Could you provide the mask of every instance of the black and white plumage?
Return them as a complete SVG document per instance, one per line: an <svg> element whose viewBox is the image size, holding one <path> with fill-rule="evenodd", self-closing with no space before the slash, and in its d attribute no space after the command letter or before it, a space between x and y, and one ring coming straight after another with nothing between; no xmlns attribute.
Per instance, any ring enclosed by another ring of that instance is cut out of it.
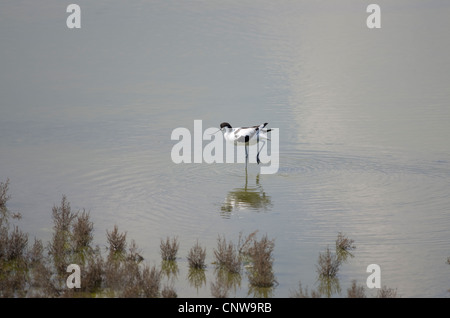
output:
<svg viewBox="0 0 450 318"><path fill-rule="evenodd" d="M224 137L226 141L233 143L236 145L244 145L246 152L246 164L248 157L248 146L254 144L259 143L260 139L264 144L258 151L256 159L258 164L260 163L259 154L265 144L265 140L269 140L266 133L271 131L271 129L264 129L268 123L264 123L259 125L248 127L243 127L233 128L228 122L223 122L220 126L220 130L224 132Z"/></svg>

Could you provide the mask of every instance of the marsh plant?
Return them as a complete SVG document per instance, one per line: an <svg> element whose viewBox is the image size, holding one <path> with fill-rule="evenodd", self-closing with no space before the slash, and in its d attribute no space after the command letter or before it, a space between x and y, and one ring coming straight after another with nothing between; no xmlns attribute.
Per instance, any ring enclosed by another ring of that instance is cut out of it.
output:
<svg viewBox="0 0 450 318"><path fill-rule="evenodd" d="M6 203L11 197L8 193L9 189L9 185L10 181L8 177L5 182L0 182L0 208L4 208L6 207Z"/></svg>
<svg viewBox="0 0 450 318"><path fill-rule="evenodd" d="M28 242L28 236L21 231L15 225L10 233L5 225L6 221L2 218L0 232L0 295L7 297L22 297L26 296L25 290L28 280L29 257L27 248Z"/></svg>
<svg viewBox="0 0 450 318"><path fill-rule="evenodd" d="M329 247L326 248L325 252L319 253L318 260L316 266L316 271L318 275L318 286L317 290L312 290L310 295L308 292L308 286L304 290L300 281L299 284L299 289L291 293L291 297L302 298L315 298L324 296L326 297L330 297L334 294L340 293L340 283L338 275L340 267L346 261L348 256L353 257L350 251L353 251L356 247L353 240L348 238L347 236L340 232L339 231L335 244L335 252L331 251ZM365 298L365 287L357 284L356 280L352 280L352 286L347 289L347 298ZM397 296L396 290L384 286L382 289L378 290L377 297L382 298L391 298Z"/></svg>
<svg viewBox="0 0 450 318"><path fill-rule="evenodd" d="M318 263L317 261L316 270L320 277L330 279L336 277L339 271L341 264L345 262L348 256L353 257L351 251L355 249L354 240L350 239L344 234L340 231L335 242L335 253L332 252L328 246L325 252L319 254Z"/></svg>
<svg viewBox="0 0 450 318"><path fill-rule="evenodd" d="M174 286L172 285L165 285L161 291L161 297L166 298L177 298L178 296L176 292L176 290Z"/></svg>
<svg viewBox="0 0 450 318"><path fill-rule="evenodd" d="M8 211L6 207L2 207L0 217L0 297L160 297L160 280L161 272L155 267L150 267L141 263L143 259L135 242L131 241L129 245L126 239L126 233L121 233L116 225L112 231L107 233L109 253L105 261L98 246L92 246L93 234L93 224L90 220L89 212L83 211L73 212L67 199L64 195L60 205L54 206L52 210L53 225L53 236L46 248L40 240L35 239L30 248L28 236L15 225L11 227L10 222L12 214ZM78 264L81 269L81 288L69 289L65 283L68 275L66 271L69 264Z"/></svg>
<svg viewBox="0 0 450 318"><path fill-rule="evenodd" d="M330 249L327 247L326 251L322 253L319 254L318 261L316 266L316 270L319 275L319 277L326 278L333 278L337 276L340 266L342 262L341 261L337 256L336 254L332 253Z"/></svg>
<svg viewBox="0 0 450 318"><path fill-rule="evenodd" d="M214 250L214 253L216 266L227 271L227 272L235 274L240 274L242 266L241 260L241 256L239 253L237 245L236 247L230 240L227 244L225 237L219 236L217 240L217 249Z"/></svg>
<svg viewBox="0 0 450 318"><path fill-rule="evenodd" d="M336 251L337 252L333 253L328 246L324 253L319 253L318 260L316 266L316 271L318 274L318 280L319 284L318 288L318 292L328 297L336 293L341 293L340 284L339 280L337 276L341 265L347 257L345 253L344 245L342 245L342 236L340 232L336 241Z"/></svg>
<svg viewBox="0 0 450 318"><path fill-rule="evenodd" d="M351 288L350 286L347 290L347 297L350 298L366 298L364 286L360 285L357 285L357 284L356 280L353 280L352 283Z"/></svg>
<svg viewBox="0 0 450 318"><path fill-rule="evenodd" d="M397 296L397 290L392 288L388 288L387 286L382 286L382 288L377 291L377 297L380 298L396 298Z"/></svg>
<svg viewBox="0 0 450 318"><path fill-rule="evenodd" d="M107 261L105 265L105 291L108 296L121 297L159 297L160 293L161 271L154 266L150 267L142 263L143 259L137 246L134 240L130 241L129 247L126 238L126 233L120 233L117 225L112 231L107 233L108 242L109 244Z"/></svg>
<svg viewBox="0 0 450 318"><path fill-rule="evenodd" d="M177 237L161 240L160 249L162 260L161 269L145 264L139 248L134 240L128 241L126 232L121 232L116 224L111 231L106 231L107 246L102 249L97 245L93 246L93 236L94 226L89 213L84 210L73 211L67 198L63 195L60 204L52 207L53 236L46 246L38 239L31 240L15 223L20 219L18 213L12 213L7 209L9 179L0 185L0 297L178 297L173 283L178 273L178 266L176 260L179 244ZM230 290L240 287L242 266L245 265L249 286L248 294L257 297L271 297L277 283L273 268L273 254L275 243L265 235L258 239L255 231L246 236L240 233L237 245L220 235L217 240L217 247L214 251L215 279L210 285L211 295L215 297L230 297ZM355 248L354 242L340 232L336 241L336 250L334 254L327 246L326 252L320 253L316 267L319 279L318 291L303 289L300 282L298 291L292 293L292 297L329 297L340 290L338 276L339 268ZM205 268L206 249L197 242L186 255L189 267L188 281L197 289L206 284ZM80 266L82 283L80 288L71 289L66 285L67 267L72 263ZM365 297L364 288L353 281L351 286L347 291L348 297ZM378 291L377 297L396 297L398 291L385 287ZM163 274L167 276L167 282L161 290L161 282Z"/></svg>
<svg viewBox="0 0 450 318"><path fill-rule="evenodd" d="M125 255L126 245L126 233L120 233L117 225L115 225L113 230L111 232L107 231L107 240L109 244L109 247L108 252L109 250L108 259L110 261L114 261L124 259Z"/></svg>
<svg viewBox="0 0 450 318"><path fill-rule="evenodd" d="M246 248L245 253L249 256L251 260L251 265L247 267L249 268L248 278L251 285L255 287L270 287L274 286L277 282L274 275L273 266L273 261L274 240L269 240L266 234L259 240L253 239L251 244Z"/></svg>
<svg viewBox="0 0 450 318"><path fill-rule="evenodd" d="M177 277L179 271L177 262L176 260L179 247L178 237L172 237L174 238L167 237L165 241L161 239L160 244L160 252L162 260L161 265L161 271L162 275L166 277L167 281L163 288L160 295L164 298L176 298L177 296L176 290L174 286L174 281Z"/></svg>
<svg viewBox="0 0 450 318"><path fill-rule="evenodd" d="M238 242L236 245L231 242L226 240L224 236L219 236L217 240L217 247L214 251L216 270L216 281L211 283L211 294L215 297L228 297L230 289L240 287L242 267L244 263L245 265L248 280L250 284L249 289L249 293L255 297L270 297L273 292L273 288L277 283L273 269L273 252L275 243L265 235L258 240L256 236L257 230L246 236L240 233Z"/></svg>
<svg viewBox="0 0 450 318"><path fill-rule="evenodd" d="M171 240L168 236L165 241L161 240L160 246L160 250L161 256L163 261L175 261L179 247L178 237L173 237Z"/></svg>
<svg viewBox="0 0 450 318"><path fill-rule="evenodd" d="M357 248L354 244L354 240L351 239L341 232L339 232L335 243L337 257L342 261L346 261L347 257L353 257L353 254L350 252Z"/></svg>
<svg viewBox="0 0 450 318"><path fill-rule="evenodd" d="M204 269L206 266L205 262L206 254L206 248L202 248L198 242L198 240L195 245L191 248L187 257L188 263L189 263L189 267L193 269Z"/></svg>
<svg viewBox="0 0 450 318"><path fill-rule="evenodd" d="M232 241L227 241L225 237L219 235L217 239L217 249L214 249L214 259L216 281L211 283L211 293L213 297L220 298L228 297L229 292L232 287L235 290L240 287L242 266L242 256L239 252L239 246L232 243Z"/></svg>
<svg viewBox="0 0 450 318"><path fill-rule="evenodd" d="M60 206L55 205L52 209L52 216L54 224L53 228L54 230L52 239L48 246L48 251L53 261L53 265L56 270L58 275L63 276L65 275L67 266L72 263L78 263L78 258L82 258L83 251L76 251L76 241L90 240L85 235L90 236L91 233L75 233L71 230L75 229L74 221L77 217L77 214L72 212L70 205L65 196L63 195Z"/></svg>

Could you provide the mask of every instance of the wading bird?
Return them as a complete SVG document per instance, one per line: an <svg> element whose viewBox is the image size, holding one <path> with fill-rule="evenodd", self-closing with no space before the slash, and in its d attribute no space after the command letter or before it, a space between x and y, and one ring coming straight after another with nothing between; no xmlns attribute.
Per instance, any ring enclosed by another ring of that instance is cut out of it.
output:
<svg viewBox="0 0 450 318"><path fill-rule="evenodd" d="M250 127L243 127L233 128L228 122L223 122L220 126L220 130L224 132L224 137L226 141L233 143L238 146L241 145L245 146L246 158L246 167L248 160L248 145L258 144L258 149L260 139L264 143L262 147L258 151L256 158L257 163L260 163L259 155L261 150L265 146L266 140L270 140L267 136L267 132L271 132L271 129L264 129L268 123L266 123Z"/></svg>

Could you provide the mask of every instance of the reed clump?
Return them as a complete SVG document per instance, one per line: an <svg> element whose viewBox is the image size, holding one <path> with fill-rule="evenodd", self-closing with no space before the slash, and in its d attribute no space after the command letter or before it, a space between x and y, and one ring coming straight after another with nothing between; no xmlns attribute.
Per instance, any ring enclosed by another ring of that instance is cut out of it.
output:
<svg viewBox="0 0 450 318"><path fill-rule="evenodd" d="M354 240L349 238L344 234L341 232L339 232L335 243L336 254L340 260L345 261L348 256L353 257L352 251L357 248L354 244Z"/></svg>
<svg viewBox="0 0 450 318"><path fill-rule="evenodd" d="M214 250L214 253L216 266L229 272L229 273L238 274L241 272L242 266L241 260L241 256L239 253L237 245L236 247L230 240L227 244L225 237L219 236L217 240L217 249Z"/></svg>
<svg viewBox="0 0 450 318"><path fill-rule="evenodd" d="M26 296L25 290L28 279L29 260L27 247L28 243L28 236L24 233L15 225L10 233L4 224L1 224L0 231L0 296L7 297L22 297Z"/></svg>
<svg viewBox="0 0 450 318"><path fill-rule="evenodd" d="M175 261L179 247L178 237L173 237L171 240L168 236L165 241L161 240L160 246L160 250L161 256L163 261Z"/></svg>
<svg viewBox="0 0 450 318"><path fill-rule="evenodd" d="M356 280L353 280L352 283L351 288L350 286L347 290L347 297L350 298L366 298L364 287L361 285L357 285L357 284Z"/></svg>
<svg viewBox="0 0 450 318"><path fill-rule="evenodd" d="M382 286L382 288L377 291L377 298L396 298L397 296L397 290L392 288L388 288L387 286Z"/></svg>
<svg viewBox="0 0 450 318"><path fill-rule="evenodd" d="M177 298L178 296L176 291L174 287L175 286L169 285L165 285L161 291L161 296L164 298Z"/></svg>
<svg viewBox="0 0 450 318"><path fill-rule="evenodd" d="M206 248L202 248L198 242L198 240L195 245L191 248L188 254L187 258L189 265L190 268L195 269L204 269L206 266L205 262L206 254Z"/></svg>
<svg viewBox="0 0 450 318"><path fill-rule="evenodd" d="M341 232L339 232L336 239L335 244L335 253L332 252L328 246L325 252L319 254L318 263L317 261L316 270L320 277L325 278L335 278L339 271L340 266L346 261L348 256L353 257L352 251L356 248L354 241Z"/></svg>
<svg viewBox="0 0 450 318"><path fill-rule="evenodd" d="M337 276L341 264L341 260L335 255L337 254L332 253L328 247L327 247L326 251L322 253L320 253L316 267L316 270L320 277L329 278L333 278Z"/></svg>
<svg viewBox="0 0 450 318"><path fill-rule="evenodd" d="M52 207L53 235L47 246L37 239L32 240L13 223L20 219L20 213L10 213L6 204L10 197L8 193L9 179L0 183L0 297L178 297L173 284L167 284L161 289L162 275L176 276L178 272L176 261L179 246L178 237L161 239L160 250L163 261L161 269L145 264L139 248L134 240L128 241L126 232L121 232L116 224L111 231L106 231L107 247L102 249L97 245L93 246L93 236L94 226L89 213L84 210L73 211L67 198L63 195L60 203ZM258 240L256 231L245 237L241 233L237 244L226 240L224 236L218 236L217 247L214 251L216 280L211 283L211 295L215 297L228 297L232 287L240 286L242 266L245 264L249 285L249 295L252 290L255 296L268 297L272 295L273 288L277 283L273 269L275 240L270 240L266 234ZM336 242L336 250L334 254L327 246L326 252L320 253L316 267L320 283L318 291L303 289L300 282L298 291L292 293L292 297L315 297L328 296L340 290L338 276L340 267L355 248L354 241L339 232ZM188 279L195 288L205 285L206 249L197 241L187 255L189 267ZM81 287L72 289L67 286L67 267L71 264L78 264L81 269ZM364 287L353 282L347 293L348 297L365 298ZM385 286L377 292L377 297L397 297L397 290ZM445 261L450 265L450 257Z"/></svg>
<svg viewBox="0 0 450 318"><path fill-rule="evenodd" d="M0 208L2 208L6 207L6 203L11 197L8 193L9 189L9 185L10 181L8 177L5 182L0 182Z"/></svg>
<svg viewBox="0 0 450 318"><path fill-rule="evenodd" d="M121 233L116 224L113 230L107 233L107 237L109 245L107 261L105 265L104 280L104 294L113 297L133 298L144 297L160 297L161 271L154 266L150 267L142 263L143 259L137 246L134 240L130 241L129 247L126 237L126 233Z"/></svg>
<svg viewBox="0 0 450 318"><path fill-rule="evenodd" d="M90 220L90 215L85 210L74 212L71 208L67 198L63 195L61 203L52 207L53 233L51 241L45 247L41 240L35 239L31 247L27 235L20 230L18 226L11 226L10 221L13 216L4 205L1 209L0 218L0 297L161 297L160 286L161 271L154 266L152 267L142 264L143 259L135 242L128 243L126 239L126 233L121 233L116 225L112 231L107 231L108 253L106 260L102 255L100 248L92 245L93 237L93 224ZM67 267L71 264L78 264L81 269L81 288L68 288L66 281L68 276ZM2 197L9 197L5 191Z"/></svg>
<svg viewBox="0 0 450 318"><path fill-rule="evenodd" d="M266 234L259 240L253 239L246 242L251 242L245 249L245 254L251 259L251 265L247 267L249 268L248 278L251 285L255 287L270 287L274 286L277 282L274 275L273 266L273 261L274 240L269 240Z"/></svg>
<svg viewBox="0 0 450 318"><path fill-rule="evenodd" d="M340 285L338 275L340 267L346 260L348 256L354 257L350 252L355 249L354 241L339 231L335 244L336 248L335 253L332 252L328 246L324 253L319 253L319 257L316 266L316 270L318 274L318 283L319 281L318 291L313 291L311 295L313 297L320 297L324 296L329 297L334 294L340 292ZM366 298L364 286L358 285L354 279L351 286L347 290L347 298ZM383 286L377 293L377 298L392 298L397 297L397 290ZM300 282L299 284L299 291L292 292L292 297L309 297L307 287L304 292Z"/></svg>

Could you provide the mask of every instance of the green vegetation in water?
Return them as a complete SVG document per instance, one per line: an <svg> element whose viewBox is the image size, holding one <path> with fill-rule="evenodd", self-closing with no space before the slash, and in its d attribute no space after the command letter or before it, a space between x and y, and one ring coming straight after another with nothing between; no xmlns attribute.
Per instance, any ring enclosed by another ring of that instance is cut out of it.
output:
<svg viewBox="0 0 450 318"><path fill-rule="evenodd" d="M93 246L93 224L90 220L90 214L84 210L73 212L67 199L63 194L60 205L52 207L53 233L51 241L45 247L41 240L35 239L31 246L27 235L10 222L21 217L19 213L12 213L7 208L9 180L0 183L0 297L178 297L173 283L178 274L177 254L179 249L178 237L168 237L160 242L161 268L147 266L135 241L128 242L126 232L120 232L116 224L112 231L106 231L108 245L105 257L98 246ZM222 236L217 237L217 247L214 251L214 268L215 280L210 283L211 296L216 297L229 297L231 292L241 288L243 266L249 283L248 295L255 297L273 297L274 288L278 285L273 268L275 241L264 235L258 240L256 231L245 236L241 233L236 244ZM324 253L320 253L316 266L318 277L318 289L309 291L299 282L299 289L291 293L291 297L328 297L340 293L339 270L348 257L353 257L352 251L356 248L353 240L338 232L334 251L327 247ZM188 282L197 289L206 285L206 249L197 242L189 251L187 259L189 265ZM67 267L71 264L78 264L81 269L81 288L67 288ZM347 297L366 297L363 285L357 285L355 280L347 291ZM377 297L397 297L397 291L384 286L377 292ZM162 287L164 278L167 283ZM450 256L446 262L450 264Z"/></svg>

